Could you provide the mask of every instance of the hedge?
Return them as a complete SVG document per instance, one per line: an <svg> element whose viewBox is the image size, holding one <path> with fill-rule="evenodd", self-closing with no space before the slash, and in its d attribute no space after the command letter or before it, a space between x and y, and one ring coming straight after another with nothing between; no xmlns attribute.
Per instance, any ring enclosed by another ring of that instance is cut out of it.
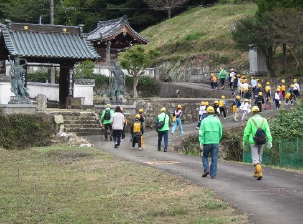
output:
<svg viewBox="0 0 303 224"><path fill-rule="evenodd" d="M53 133L54 133L53 125L49 121L45 121L42 116L38 115L17 114L9 115L0 115L0 147L7 149L22 149L30 147L39 146L44 146L49 144Z"/></svg>

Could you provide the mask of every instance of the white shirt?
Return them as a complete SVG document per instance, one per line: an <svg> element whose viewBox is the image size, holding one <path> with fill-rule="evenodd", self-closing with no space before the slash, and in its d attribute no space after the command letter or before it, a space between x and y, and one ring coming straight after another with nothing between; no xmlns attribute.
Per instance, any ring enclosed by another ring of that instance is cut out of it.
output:
<svg viewBox="0 0 303 224"><path fill-rule="evenodd" d="M295 83L294 86L294 88L292 89L300 91L300 87L298 83Z"/></svg>
<svg viewBox="0 0 303 224"><path fill-rule="evenodd" d="M113 130L123 130L124 122L125 124L125 119L123 114L119 112L115 112L111 119L112 127Z"/></svg>
<svg viewBox="0 0 303 224"><path fill-rule="evenodd" d="M275 100L280 100L280 94L276 92L275 95Z"/></svg>
<svg viewBox="0 0 303 224"><path fill-rule="evenodd" d="M244 111L248 111L250 109L251 105L247 102L244 103L243 102L240 108L241 109Z"/></svg>
<svg viewBox="0 0 303 224"><path fill-rule="evenodd" d="M252 87L256 87L257 85L257 81L255 79L251 79L251 83Z"/></svg>
<svg viewBox="0 0 303 224"><path fill-rule="evenodd" d="M243 87L245 91L248 90L249 84L247 83L245 83L244 82Z"/></svg>
<svg viewBox="0 0 303 224"><path fill-rule="evenodd" d="M234 81L236 75L235 72L231 72L230 76L231 78L231 82L235 82Z"/></svg>
<svg viewBox="0 0 303 224"><path fill-rule="evenodd" d="M206 106L200 106L199 109L199 115L201 115L205 113L206 113Z"/></svg>

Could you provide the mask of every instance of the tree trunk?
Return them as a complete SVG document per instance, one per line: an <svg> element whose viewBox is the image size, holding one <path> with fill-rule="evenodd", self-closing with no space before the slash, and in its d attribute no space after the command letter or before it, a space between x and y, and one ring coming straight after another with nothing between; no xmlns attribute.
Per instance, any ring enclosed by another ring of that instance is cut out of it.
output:
<svg viewBox="0 0 303 224"><path fill-rule="evenodd" d="M139 82L139 77L134 77L133 90L133 98L136 99L138 98L137 90L138 80Z"/></svg>
<svg viewBox="0 0 303 224"><path fill-rule="evenodd" d="M171 14L172 8L170 6L168 9L168 19L171 19Z"/></svg>
<svg viewBox="0 0 303 224"><path fill-rule="evenodd" d="M286 72L286 60L287 54L286 47L286 43L283 43L283 69L282 74L284 74L285 76Z"/></svg>
<svg viewBox="0 0 303 224"><path fill-rule="evenodd" d="M268 72L269 70L270 77L275 77L276 75L275 76L275 71L273 63L273 59L274 55L273 50L273 46L271 46L267 48L267 54L266 61Z"/></svg>

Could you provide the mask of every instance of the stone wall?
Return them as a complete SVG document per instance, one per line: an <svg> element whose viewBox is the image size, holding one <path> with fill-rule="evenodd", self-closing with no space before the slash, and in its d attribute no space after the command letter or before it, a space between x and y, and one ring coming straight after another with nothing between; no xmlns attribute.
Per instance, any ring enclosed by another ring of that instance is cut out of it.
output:
<svg viewBox="0 0 303 224"><path fill-rule="evenodd" d="M160 108L165 107L167 111L167 114L171 116L171 115L175 110L178 104L182 105L182 109L183 113L182 117L183 123L197 122L198 116L198 110L197 110L200 105L201 101L208 101L212 105L215 99L211 99L203 98L205 99L197 98L185 98L181 99L158 99L142 100L136 101L135 106L136 104L136 111L143 107L144 111L144 116L146 120L145 124L147 129L148 128L150 129L155 127L156 117L160 112ZM227 100L227 107L228 113L231 113L231 102L234 100Z"/></svg>

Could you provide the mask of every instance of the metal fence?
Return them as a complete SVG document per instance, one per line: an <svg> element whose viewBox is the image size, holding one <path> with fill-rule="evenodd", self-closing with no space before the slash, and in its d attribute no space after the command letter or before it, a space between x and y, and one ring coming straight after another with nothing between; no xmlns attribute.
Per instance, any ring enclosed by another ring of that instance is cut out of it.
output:
<svg viewBox="0 0 303 224"><path fill-rule="evenodd" d="M274 143L274 147L271 149L266 149L265 147L263 154L263 159L262 163L266 165L271 165L278 166L286 168L299 169L303 169L303 139L295 139L291 140L278 140L280 141ZM243 162L244 162L252 163L251 152L246 149L246 150L243 151Z"/></svg>

